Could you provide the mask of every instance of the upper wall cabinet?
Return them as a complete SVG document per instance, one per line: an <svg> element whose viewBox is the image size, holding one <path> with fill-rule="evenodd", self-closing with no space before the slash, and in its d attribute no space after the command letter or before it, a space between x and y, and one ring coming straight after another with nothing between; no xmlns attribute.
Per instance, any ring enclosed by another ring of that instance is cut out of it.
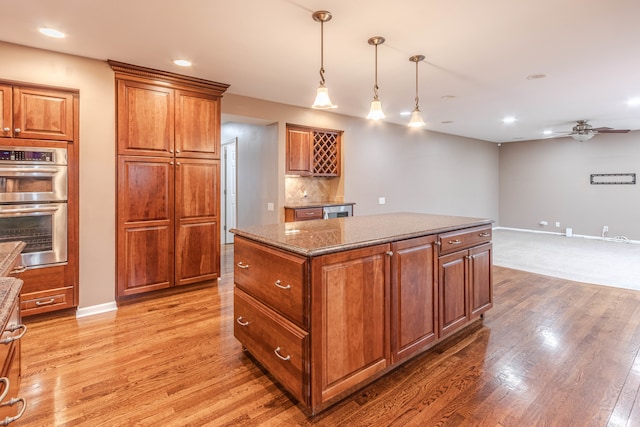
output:
<svg viewBox="0 0 640 427"><path fill-rule="evenodd" d="M68 92L34 87L27 87L7 85L0 85L0 137L11 138L70 141L74 141L74 95Z"/></svg>
<svg viewBox="0 0 640 427"><path fill-rule="evenodd" d="M341 137L342 131L313 128L287 124L286 163L286 175L320 176L331 177L340 176Z"/></svg>

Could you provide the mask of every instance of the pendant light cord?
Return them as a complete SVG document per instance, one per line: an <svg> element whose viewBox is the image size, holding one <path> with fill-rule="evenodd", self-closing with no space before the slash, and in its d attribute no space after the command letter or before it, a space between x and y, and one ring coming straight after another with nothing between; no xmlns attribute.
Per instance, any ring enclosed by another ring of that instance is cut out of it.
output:
<svg viewBox="0 0 640 427"><path fill-rule="evenodd" d="M321 86L324 86L325 82L324 73L323 59L324 55L323 40L324 40L323 31L323 26L324 22L320 20L321 28L321 65L319 73L321 78L320 83Z"/></svg>
<svg viewBox="0 0 640 427"><path fill-rule="evenodd" d="M415 109L417 110L419 109L419 105L418 86L418 61L416 61L416 88L415 105Z"/></svg>
<svg viewBox="0 0 640 427"><path fill-rule="evenodd" d="M377 76L378 78L378 68L377 64L378 60L378 44L375 44L375 75L374 96L374 100L378 100L378 89L379 91Z"/></svg>

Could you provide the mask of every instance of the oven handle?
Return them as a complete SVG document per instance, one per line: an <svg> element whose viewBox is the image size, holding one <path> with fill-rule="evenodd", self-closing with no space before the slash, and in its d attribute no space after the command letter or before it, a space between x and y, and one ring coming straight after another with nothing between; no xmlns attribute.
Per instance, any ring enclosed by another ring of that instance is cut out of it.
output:
<svg viewBox="0 0 640 427"><path fill-rule="evenodd" d="M8 216L9 214L24 213L50 212L56 211L60 208L53 206L49 207L48 205L47 207L35 208L0 208L0 216Z"/></svg>
<svg viewBox="0 0 640 427"><path fill-rule="evenodd" d="M53 175L60 172L60 169L54 168L14 168L0 168L0 175L5 176L20 176L27 173L36 176L48 176Z"/></svg>

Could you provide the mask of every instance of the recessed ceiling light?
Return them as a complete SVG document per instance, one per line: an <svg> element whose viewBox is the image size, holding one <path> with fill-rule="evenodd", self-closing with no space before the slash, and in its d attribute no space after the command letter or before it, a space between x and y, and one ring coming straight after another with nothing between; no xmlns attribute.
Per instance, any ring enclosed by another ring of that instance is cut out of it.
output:
<svg viewBox="0 0 640 427"><path fill-rule="evenodd" d="M192 65L192 64L190 61L182 59L178 59L173 61L174 63L175 64L182 67L188 67Z"/></svg>
<svg viewBox="0 0 640 427"><path fill-rule="evenodd" d="M553 133L553 131L551 130L546 130L542 133L545 135L552 135Z"/></svg>
<svg viewBox="0 0 640 427"><path fill-rule="evenodd" d="M408 116L412 113L408 111L403 111L399 113L401 114L399 115L404 116Z"/></svg>
<svg viewBox="0 0 640 427"><path fill-rule="evenodd" d="M508 117L504 117L502 120L503 123L508 124L514 123L516 120L516 118L512 116L506 116Z"/></svg>
<svg viewBox="0 0 640 427"><path fill-rule="evenodd" d="M454 99L457 97L453 95L443 95L445 96L441 96L441 99L445 100L449 100Z"/></svg>
<svg viewBox="0 0 640 427"><path fill-rule="evenodd" d="M39 32L44 35L49 37L56 38L64 38L65 34L60 31L57 30L52 28L39 28Z"/></svg>
<svg viewBox="0 0 640 427"><path fill-rule="evenodd" d="M542 79L546 77L546 75L544 74L531 74L526 77L527 80L531 80Z"/></svg>
<svg viewBox="0 0 640 427"><path fill-rule="evenodd" d="M628 100L627 103L628 106L633 107L640 106L640 97L638 98L633 98Z"/></svg>

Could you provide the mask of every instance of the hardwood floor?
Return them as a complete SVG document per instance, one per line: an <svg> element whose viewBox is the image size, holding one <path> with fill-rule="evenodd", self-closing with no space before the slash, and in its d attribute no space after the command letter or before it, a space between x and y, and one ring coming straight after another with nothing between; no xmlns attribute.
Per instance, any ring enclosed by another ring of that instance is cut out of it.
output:
<svg viewBox="0 0 640 427"><path fill-rule="evenodd" d="M146 296L120 306L117 312L76 319L72 314L25 318L29 330L22 342L23 355L21 393L28 401L27 413L15 426L130 426L134 425L209 426L299 425L400 426L462 425L467 426L640 426L640 356L640 292L582 284L504 268L494 267L494 308L487 313L483 325L414 359L312 419L244 353L233 336L232 257L227 247L220 282L151 298Z"/></svg>

